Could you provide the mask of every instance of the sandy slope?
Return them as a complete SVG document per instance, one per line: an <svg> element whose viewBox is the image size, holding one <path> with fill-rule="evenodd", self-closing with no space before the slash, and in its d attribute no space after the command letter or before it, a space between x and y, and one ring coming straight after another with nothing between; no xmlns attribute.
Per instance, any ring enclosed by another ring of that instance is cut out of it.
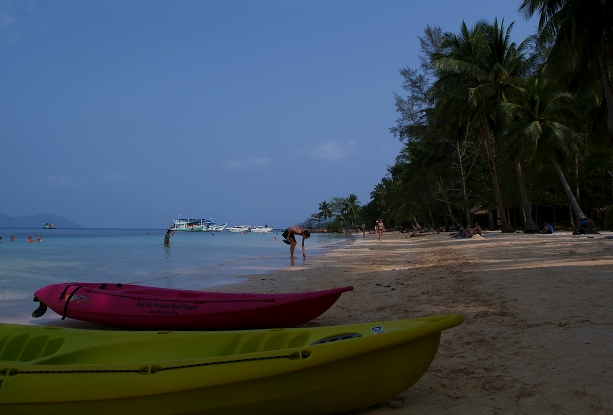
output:
<svg viewBox="0 0 613 415"><path fill-rule="evenodd" d="M331 325L449 313L463 314L465 321L463 325L444 332L438 354L429 370L417 384L394 399L356 413L363 414L535 414L613 414L613 272L613 241L600 236L573 238L570 234L534 235L486 233L484 239L456 240L441 234L418 238L397 234L385 234L383 242L377 242L375 235L359 236L351 245L320 257L296 260L296 266L267 275L250 276L247 282L232 286L218 287L219 291L285 292L315 290L353 284L356 290L344 294L332 308L309 325Z"/></svg>

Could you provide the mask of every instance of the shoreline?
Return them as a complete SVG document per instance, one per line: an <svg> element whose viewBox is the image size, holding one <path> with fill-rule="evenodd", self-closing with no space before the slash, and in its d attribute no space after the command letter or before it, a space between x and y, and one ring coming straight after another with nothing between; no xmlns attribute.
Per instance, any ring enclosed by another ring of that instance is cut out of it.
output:
<svg viewBox="0 0 613 415"><path fill-rule="evenodd" d="M441 314L456 313L463 316L464 324L443 332L438 353L425 375L414 385L391 400L352 413L363 415L550 413L613 414L613 342L611 288L613 284L613 240L604 239L604 235L574 237L568 232L549 235L503 234L499 232L485 232L482 239L450 239L446 233L413 238L405 234L384 233L382 242L377 241L377 235L358 236L319 255L311 256L307 245L307 260L297 259L294 266L256 275L238 275L246 281L213 287L213 291L275 293L309 291L352 285L354 290L343 294L329 310L304 326L325 326L410 318ZM56 325L74 328L112 328L71 320L61 321L55 314L52 319L39 319L27 324ZM37 306L28 302L30 312Z"/></svg>
<svg viewBox="0 0 613 415"><path fill-rule="evenodd" d="M277 241L280 250L272 254L254 257L237 258L196 268L183 270L159 277L140 277L137 273L127 274L121 281L108 281L108 279L99 279L103 282L118 282L141 285L164 286L160 281L168 280L172 281L171 288L188 289L200 291L218 291L220 287L231 285L239 286L248 280L247 276L254 276L263 275L290 267L289 248ZM41 287L36 287L26 296L7 298L0 300L0 323L31 325L44 325L60 327L113 330L114 327L68 319L62 321L61 317L50 310L42 317L36 319L31 316L32 311L37 308L38 304L32 301L34 291ZM312 257L321 256L340 247L350 244L353 237L339 237L326 241L321 242L310 248L307 241L307 254L313 253ZM251 238L262 238L264 235L252 235ZM269 238L281 236L275 233ZM60 282L74 281L74 279L68 279ZM178 246L173 249L182 249Z"/></svg>
<svg viewBox="0 0 613 415"><path fill-rule="evenodd" d="M245 276L248 281L215 288L220 291L283 292L318 290L353 284L355 290L343 294L328 311L305 326L323 326L418 317L437 314L458 313L464 317L464 324L442 333L440 348L429 370L416 384L393 399L353 413L384 415L526 413L613 413L613 407L613 332L610 321L613 310L611 299L613 252L613 240L604 239L604 235L573 237L570 232L550 235L504 234L486 231L481 239L450 239L446 233L413 239L406 234L384 234L381 242L376 242L376 235L357 238L349 245L308 260L304 264L263 275Z"/></svg>

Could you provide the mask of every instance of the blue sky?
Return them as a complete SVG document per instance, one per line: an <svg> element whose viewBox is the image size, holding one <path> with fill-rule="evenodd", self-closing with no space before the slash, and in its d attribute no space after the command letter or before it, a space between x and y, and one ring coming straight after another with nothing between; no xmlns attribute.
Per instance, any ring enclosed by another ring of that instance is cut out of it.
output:
<svg viewBox="0 0 613 415"><path fill-rule="evenodd" d="M213 217L220 222L285 227L305 220L325 200L354 193L364 205L402 146L389 132L396 118L393 93L402 93L399 68L418 66L419 38L427 24L440 26L446 31L458 31L463 18L469 25L480 19L514 21L513 39L518 42L536 31L537 20L527 22L517 12L519 1L206 1L12 1L0 0L0 213L15 216L49 213L65 217L87 227L164 228L175 217Z"/></svg>

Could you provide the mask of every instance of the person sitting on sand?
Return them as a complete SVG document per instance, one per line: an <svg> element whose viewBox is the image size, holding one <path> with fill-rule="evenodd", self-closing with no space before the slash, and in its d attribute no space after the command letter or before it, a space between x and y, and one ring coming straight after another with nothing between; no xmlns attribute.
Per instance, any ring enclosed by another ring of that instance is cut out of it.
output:
<svg viewBox="0 0 613 415"><path fill-rule="evenodd" d="M467 227L462 235L462 238L472 238L473 234L474 236L474 232L473 228L469 227Z"/></svg>
<svg viewBox="0 0 613 415"><path fill-rule="evenodd" d="M284 239L283 242L290 245L290 258L292 259L296 258L294 255L295 248L297 244L296 240L295 235L302 235L302 249L303 257L306 258L305 247L305 239L308 239L310 236L310 231L306 230L299 226L291 226L284 231L282 235Z"/></svg>
<svg viewBox="0 0 613 415"><path fill-rule="evenodd" d="M462 234L463 236L465 230L464 229L463 227L459 227L457 232L450 234L450 237L454 238L458 237L462 237Z"/></svg>
<svg viewBox="0 0 613 415"><path fill-rule="evenodd" d="M554 232L554 230L553 226L547 223L545 223L544 227L540 232L539 230L539 234L553 234Z"/></svg>
<svg viewBox="0 0 613 415"><path fill-rule="evenodd" d="M475 222L474 225L473 229L473 233L476 234L481 235L482 233L482 229L479 224L479 222Z"/></svg>

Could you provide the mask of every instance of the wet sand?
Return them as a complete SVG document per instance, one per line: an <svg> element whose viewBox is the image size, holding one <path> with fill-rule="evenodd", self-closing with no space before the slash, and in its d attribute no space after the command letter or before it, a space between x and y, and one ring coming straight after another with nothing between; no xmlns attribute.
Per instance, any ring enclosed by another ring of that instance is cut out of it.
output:
<svg viewBox="0 0 613 415"><path fill-rule="evenodd" d="M360 236L350 245L315 258L297 259L294 266L265 275L248 276L248 281L230 286L216 287L216 291L257 292L295 292L353 285L354 291L345 293L331 309L308 325L333 325L451 313L461 314L465 320L461 326L443 332L439 351L430 368L417 384L393 399L353 414L401 415L430 414L613 414L613 272L613 240L604 239L603 235L574 237L568 233L544 235L485 233L482 239L454 240L443 234L412 238L405 234L384 234L384 241L378 242L375 235Z"/></svg>

